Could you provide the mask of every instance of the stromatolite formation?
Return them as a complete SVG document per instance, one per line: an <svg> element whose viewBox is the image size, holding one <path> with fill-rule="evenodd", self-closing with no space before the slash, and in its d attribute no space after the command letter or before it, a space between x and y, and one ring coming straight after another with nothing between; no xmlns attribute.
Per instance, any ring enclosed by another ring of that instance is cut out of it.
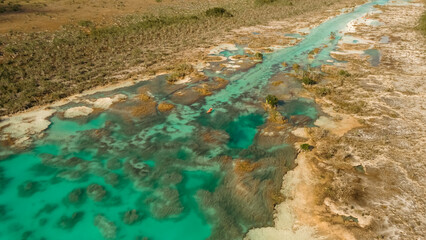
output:
<svg viewBox="0 0 426 240"><path fill-rule="evenodd" d="M102 235L105 239L115 239L117 234L117 228L115 224L111 221L108 220L105 216L101 215L97 215L94 220L94 224L100 231Z"/></svg>
<svg viewBox="0 0 426 240"><path fill-rule="evenodd" d="M106 190L100 185L96 184L92 184L87 187L86 192L89 197L95 201L102 201L106 195Z"/></svg>

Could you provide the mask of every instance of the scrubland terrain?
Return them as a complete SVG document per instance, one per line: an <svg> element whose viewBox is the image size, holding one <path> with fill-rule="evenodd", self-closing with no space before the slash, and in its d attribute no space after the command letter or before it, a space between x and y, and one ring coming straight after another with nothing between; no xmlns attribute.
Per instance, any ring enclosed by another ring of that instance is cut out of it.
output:
<svg viewBox="0 0 426 240"><path fill-rule="evenodd" d="M18 112L37 105L49 103L93 87L102 85L124 79L137 78L138 74L154 73L160 70L167 70L175 67L176 63L180 63L185 53L204 47L209 47L228 33L231 29L265 23L314 11L318 14L333 8L333 4L340 3L339 8L354 6L361 1L326 0L314 1L308 0L294 1L286 0L266 1L262 0L202 1L154 1L91 1L87 2L73 1L2 1L1 6L4 10L0 14L2 34L0 38L0 105L1 115ZM224 7L225 12L206 11L214 7ZM47 33L41 30L52 30ZM198 57L192 53L192 58Z"/></svg>

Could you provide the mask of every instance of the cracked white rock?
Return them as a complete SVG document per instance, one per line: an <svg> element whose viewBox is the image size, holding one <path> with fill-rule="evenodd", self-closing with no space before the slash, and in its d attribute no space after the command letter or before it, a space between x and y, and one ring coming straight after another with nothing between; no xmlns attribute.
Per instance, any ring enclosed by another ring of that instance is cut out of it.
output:
<svg viewBox="0 0 426 240"><path fill-rule="evenodd" d="M93 109L85 106L81 106L79 107L75 107L68 109L64 112L64 117L67 118L73 118L77 117L86 116L92 113L93 111Z"/></svg>

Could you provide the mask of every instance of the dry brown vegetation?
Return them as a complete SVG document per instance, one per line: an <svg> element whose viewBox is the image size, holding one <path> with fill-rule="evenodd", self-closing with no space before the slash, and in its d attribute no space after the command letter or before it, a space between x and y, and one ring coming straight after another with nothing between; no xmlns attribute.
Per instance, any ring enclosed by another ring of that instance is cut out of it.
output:
<svg viewBox="0 0 426 240"><path fill-rule="evenodd" d="M185 1L185 4L170 3L166 1L151 8L150 15L140 13L124 16L113 20L111 24L77 20L55 32L24 33L13 31L0 36L0 110L2 115L24 110L37 105L49 103L93 87L128 78L138 73L160 69L167 69L183 52L200 47L210 47L214 41L227 34L230 29L264 23L297 15L310 11L328 8L332 4L343 0L322 0L318 1L304 0L298 1L278 0L268 4L257 5L253 1L243 0L232 0L232 1L200 2ZM205 11L215 6L224 8L233 16L207 16ZM27 3L23 4L23 11L29 7ZM7 17L13 17L13 13L7 13ZM124 5L131 6L127 1L123 1ZM96 4L95 0L87 5ZM111 8L107 3L106 9Z"/></svg>

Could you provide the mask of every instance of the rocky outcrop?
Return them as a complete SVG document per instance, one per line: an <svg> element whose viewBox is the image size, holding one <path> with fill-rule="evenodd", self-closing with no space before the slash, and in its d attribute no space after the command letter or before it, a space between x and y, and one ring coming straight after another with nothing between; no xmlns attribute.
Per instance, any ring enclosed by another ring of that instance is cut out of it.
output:
<svg viewBox="0 0 426 240"><path fill-rule="evenodd" d="M75 107L67 109L64 113L64 117L67 118L74 118L79 117L86 116L92 113L93 111L93 109L85 106L81 106L79 107Z"/></svg>
<svg viewBox="0 0 426 240"><path fill-rule="evenodd" d="M127 96L123 94L118 94L111 98L109 97L104 98L100 98L93 102L93 106L94 108L107 109L111 107L115 103L123 101L127 99Z"/></svg>
<svg viewBox="0 0 426 240"><path fill-rule="evenodd" d="M18 195L21 197L30 197L37 192L38 192L40 186L38 182L28 181L23 183L18 187Z"/></svg>
<svg viewBox="0 0 426 240"><path fill-rule="evenodd" d="M33 111L15 115L11 117L4 117L0 118L0 143L4 144L8 146L17 147L23 147L27 146L31 143L32 137L40 137L42 132L50 126L51 122L46 119L53 115L56 110L48 109L43 109L41 110ZM2 155L0 152L0 156Z"/></svg>

